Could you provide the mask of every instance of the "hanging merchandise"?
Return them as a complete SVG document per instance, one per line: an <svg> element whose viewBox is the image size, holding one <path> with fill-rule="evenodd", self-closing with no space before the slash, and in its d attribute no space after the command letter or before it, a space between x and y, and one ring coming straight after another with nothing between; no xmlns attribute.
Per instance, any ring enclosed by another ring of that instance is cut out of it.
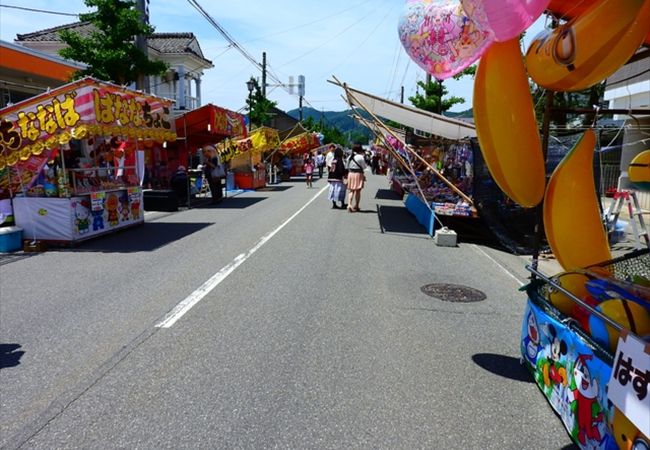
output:
<svg viewBox="0 0 650 450"><path fill-rule="evenodd" d="M565 270L583 268L612 259L606 232L601 219L593 176L593 156L596 140L594 132L590 129L585 132L583 136L566 156L551 175L544 200L544 226L548 242L556 258Z"/></svg>
<svg viewBox="0 0 650 450"><path fill-rule="evenodd" d="M478 68L474 85L474 117L478 138L483 156L492 176L503 192L522 207L534 207L542 201L545 185L545 169L540 137L537 127L532 98L517 38L503 43L494 43L482 58Z"/></svg>
<svg viewBox="0 0 650 450"><path fill-rule="evenodd" d="M579 91L590 87L600 82L615 72L635 53L646 37L650 28L650 0L602 0L592 4L590 8L578 16L554 29L542 31L531 43L526 54L526 67L531 78L539 85L547 89L558 91Z"/></svg>
<svg viewBox="0 0 650 450"><path fill-rule="evenodd" d="M501 42L516 38L530 26L534 23L548 5L550 0L461 0L462 5L467 14L474 20L481 24L481 28L490 30L494 37L494 41Z"/></svg>
<svg viewBox="0 0 650 450"><path fill-rule="evenodd" d="M407 0L398 27L399 38L407 53L420 67L437 79L442 80L453 76L472 64L478 59L493 41L493 35L489 30L485 29L466 12L459 0Z"/></svg>

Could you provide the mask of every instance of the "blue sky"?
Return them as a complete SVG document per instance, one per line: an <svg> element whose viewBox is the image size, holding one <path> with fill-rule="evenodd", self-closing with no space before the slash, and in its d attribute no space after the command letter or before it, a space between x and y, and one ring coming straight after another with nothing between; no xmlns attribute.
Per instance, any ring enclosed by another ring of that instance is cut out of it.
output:
<svg viewBox="0 0 650 450"><path fill-rule="evenodd" d="M397 25L404 6L404 0L348 0L308 1L302 0L248 1L198 0L202 7L240 44L260 62L265 51L270 69L283 83L288 83L290 76L304 75L306 79L306 105L325 111L347 109L341 89L326 82L333 76L355 88L392 100L399 100L400 86L404 86L406 98L415 94L416 80L423 80L426 74L405 54L397 34ZM151 0L150 15L157 32L194 32L206 57L216 66L205 73L202 87L203 101L234 110L242 109L248 94L245 83L251 76L260 77L260 72L236 50L229 48L226 40L185 0ZM0 39L12 42L17 33L25 33L74 22L74 17L31 12L4 7L0 11ZM0 4L69 13L84 12L88 10L82 0L0 0ZM471 108L472 80L466 76L462 81L447 80L445 84L451 95L464 97L467 103L454 107L453 112ZM284 110L298 108L298 97L278 87L269 87L266 95ZM528 37L532 37L541 29L543 21L539 21L528 30Z"/></svg>

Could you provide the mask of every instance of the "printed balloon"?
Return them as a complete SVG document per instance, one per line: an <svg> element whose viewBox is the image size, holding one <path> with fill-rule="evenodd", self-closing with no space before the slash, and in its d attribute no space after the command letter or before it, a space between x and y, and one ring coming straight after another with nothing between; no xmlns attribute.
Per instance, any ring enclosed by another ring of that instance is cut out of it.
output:
<svg viewBox="0 0 650 450"><path fill-rule="evenodd" d="M519 36L524 31L539 17L549 4L551 0L461 0L462 5L466 13L476 21L481 24L481 28L490 30L494 35L495 40L501 42L509 40Z"/></svg>
<svg viewBox="0 0 650 450"><path fill-rule="evenodd" d="M483 28L465 12L459 0L408 0L398 26L399 37L408 55L421 67L435 78L440 80L448 78L458 73L476 61L493 41L493 35L490 31Z"/></svg>

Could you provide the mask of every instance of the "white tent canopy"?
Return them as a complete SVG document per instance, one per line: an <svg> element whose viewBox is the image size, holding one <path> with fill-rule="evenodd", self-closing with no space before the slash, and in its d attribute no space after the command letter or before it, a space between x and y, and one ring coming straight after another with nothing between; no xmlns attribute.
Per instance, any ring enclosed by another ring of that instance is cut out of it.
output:
<svg viewBox="0 0 650 450"><path fill-rule="evenodd" d="M470 123L400 104L351 88L346 83L341 83L336 80L331 82L343 88L346 93L346 98L351 107L359 107L379 117L391 120L400 124L438 136L452 140L460 140L476 136L475 126Z"/></svg>

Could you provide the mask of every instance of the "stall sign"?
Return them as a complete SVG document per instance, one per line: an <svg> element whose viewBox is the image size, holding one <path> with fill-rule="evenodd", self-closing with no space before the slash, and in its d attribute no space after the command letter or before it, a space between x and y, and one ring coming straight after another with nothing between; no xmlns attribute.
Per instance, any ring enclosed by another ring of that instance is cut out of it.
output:
<svg viewBox="0 0 650 450"><path fill-rule="evenodd" d="M94 211L100 211L104 210L104 204L106 196L106 193L103 191L99 191L95 192L91 192L90 196L91 198L91 210Z"/></svg>
<svg viewBox="0 0 650 450"><path fill-rule="evenodd" d="M0 151L9 160L9 152L14 152L25 146L65 132L74 133L74 127L84 124L115 126L122 128L156 130L163 132L172 130L170 119L170 101L151 96L145 96L140 93L89 78L87 78L58 89L50 94L43 94L16 105L0 110Z"/></svg>
<svg viewBox="0 0 650 450"><path fill-rule="evenodd" d="M622 332L619 338L612 372L608 386L608 398L645 436L650 436L650 396L648 396L648 385L650 381L650 344L646 343L627 333Z"/></svg>
<svg viewBox="0 0 650 450"><path fill-rule="evenodd" d="M214 107L215 115L213 127L215 133L227 136L234 136L243 135L245 131L244 117L240 114L222 108Z"/></svg>

